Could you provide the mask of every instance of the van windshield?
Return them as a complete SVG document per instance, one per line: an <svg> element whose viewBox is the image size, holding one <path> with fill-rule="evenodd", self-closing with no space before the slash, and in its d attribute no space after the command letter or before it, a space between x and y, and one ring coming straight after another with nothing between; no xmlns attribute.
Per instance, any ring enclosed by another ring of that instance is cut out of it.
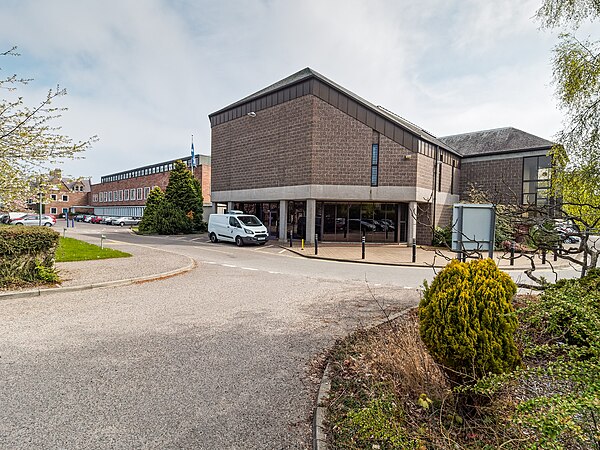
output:
<svg viewBox="0 0 600 450"><path fill-rule="evenodd" d="M262 226L262 223L254 216L237 216L238 220L247 226Z"/></svg>

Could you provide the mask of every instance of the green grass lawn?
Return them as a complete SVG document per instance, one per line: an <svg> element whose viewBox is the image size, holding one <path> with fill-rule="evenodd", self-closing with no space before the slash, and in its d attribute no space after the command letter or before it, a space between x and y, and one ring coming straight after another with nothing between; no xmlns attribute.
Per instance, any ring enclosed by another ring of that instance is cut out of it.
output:
<svg viewBox="0 0 600 450"><path fill-rule="evenodd" d="M101 249L99 246L87 243L73 238L61 237L59 243L56 253L56 262L65 262L91 260L113 258L130 257L131 254L112 249L106 248Z"/></svg>

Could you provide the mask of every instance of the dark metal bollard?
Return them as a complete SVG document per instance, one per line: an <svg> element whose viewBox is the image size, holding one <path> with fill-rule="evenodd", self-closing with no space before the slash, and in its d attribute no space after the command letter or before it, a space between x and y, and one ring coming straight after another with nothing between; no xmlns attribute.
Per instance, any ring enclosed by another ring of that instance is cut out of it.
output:
<svg viewBox="0 0 600 450"><path fill-rule="evenodd" d="M546 264L546 249L542 249L542 264Z"/></svg>
<svg viewBox="0 0 600 450"><path fill-rule="evenodd" d="M555 248L553 251L553 261L556 262L557 262L558 258L558 248Z"/></svg>
<svg viewBox="0 0 600 450"><path fill-rule="evenodd" d="M75 226L75 220L73 219L71 219L71 227L74 228Z"/></svg>
<svg viewBox="0 0 600 450"><path fill-rule="evenodd" d="M416 238L413 238L412 247L412 262L415 263L416 261L417 247L416 242Z"/></svg>
<svg viewBox="0 0 600 450"><path fill-rule="evenodd" d="M315 234L315 255L318 255L318 234Z"/></svg>
<svg viewBox="0 0 600 450"><path fill-rule="evenodd" d="M514 241L511 245L510 252L510 266L514 266L515 252L515 246Z"/></svg>
<svg viewBox="0 0 600 450"><path fill-rule="evenodd" d="M289 236L289 244L290 248L293 247L293 233L294 232L290 231Z"/></svg>
<svg viewBox="0 0 600 450"><path fill-rule="evenodd" d="M365 236L363 235L361 240L362 246L362 258L364 261L365 257Z"/></svg>

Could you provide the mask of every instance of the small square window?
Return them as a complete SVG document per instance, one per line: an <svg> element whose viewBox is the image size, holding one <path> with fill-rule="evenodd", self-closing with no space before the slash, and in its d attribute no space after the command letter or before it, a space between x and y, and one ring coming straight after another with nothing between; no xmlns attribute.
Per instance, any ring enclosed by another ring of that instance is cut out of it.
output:
<svg viewBox="0 0 600 450"><path fill-rule="evenodd" d="M62 201L67 202L68 200L68 195L62 195Z"/></svg>

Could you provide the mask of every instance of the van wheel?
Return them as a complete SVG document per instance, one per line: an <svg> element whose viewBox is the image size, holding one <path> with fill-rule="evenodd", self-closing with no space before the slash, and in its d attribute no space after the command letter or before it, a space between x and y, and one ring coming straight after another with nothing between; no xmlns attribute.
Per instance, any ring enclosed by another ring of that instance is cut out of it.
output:
<svg viewBox="0 0 600 450"><path fill-rule="evenodd" d="M241 237L242 236L236 236L235 241L235 242L238 247L242 247L243 245L243 241Z"/></svg>
<svg viewBox="0 0 600 450"><path fill-rule="evenodd" d="M209 238L212 243L218 243L218 239L215 233L210 233Z"/></svg>

